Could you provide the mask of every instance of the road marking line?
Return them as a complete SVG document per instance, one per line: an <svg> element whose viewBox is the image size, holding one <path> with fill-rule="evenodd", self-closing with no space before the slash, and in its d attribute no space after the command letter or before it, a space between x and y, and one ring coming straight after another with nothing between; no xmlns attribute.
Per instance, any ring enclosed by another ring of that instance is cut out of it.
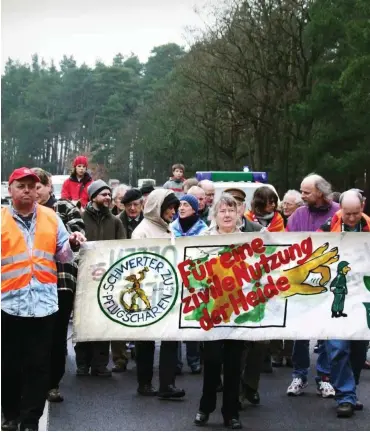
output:
<svg viewBox="0 0 370 432"><path fill-rule="evenodd" d="M48 401L46 401L43 414L39 421L39 430L42 431L46 431L48 430L49 422L49 413L50 405Z"/></svg>

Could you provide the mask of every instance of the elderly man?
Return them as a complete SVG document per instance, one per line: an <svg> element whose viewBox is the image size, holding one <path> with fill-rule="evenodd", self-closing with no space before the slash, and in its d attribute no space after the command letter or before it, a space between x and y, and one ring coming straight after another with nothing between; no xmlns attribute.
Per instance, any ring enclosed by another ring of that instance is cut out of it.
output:
<svg viewBox="0 0 370 432"><path fill-rule="evenodd" d="M316 174L311 174L304 178L301 184L301 195L305 205L299 208L289 217L286 230L293 232L308 232L317 231L326 220L334 215L339 209L339 205L331 200L332 193L331 186L324 178ZM301 340L294 343L292 359L293 363L293 379L287 390L287 394L291 396L301 395L307 386L307 378L310 365L309 346L309 340ZM335 392L330 382L330 367L324 343L319 345L319 354L316 365L317 371L316 381L318 394L325 398L334 396Z"/></svg>
<svg viewBox="0 0 370 432"><path fill-rule="evenodd" d="M185 194L187 194L190 188L194 186L198 186L199 181L195 178L190 178L184 181L183 190Z"/></svg>
<svg viewBox="0 0 370 432"><path fill-rule="evenodd" d="M12 199L12 205L8 208L2 208L2 220L1 277L2 281L1 328L2 382L1 382L3 422L1 430L17 430L20 422L20 430L38 430L39 419L42 415L49 387L50 359L54 325L58 308L57 277L57 262L71 262L73 258L73 251L77 251L85 238L81 233L75 232L69 235L62 221L53 210L36 203L37 196L36 183L40 182L39 177L28 168L18 168L9 177L9 193Z"/></svg>
<svg viewBox="0 0 370 432"><path fill-rule="evenodd" d="M206 200L205 191L200 187L198 186L194 186L189 189L188 194L195 196L198 200L199 207L198 212L199 215L201 220L202 220L208 225L210 224L209 217L209 208L206 204Z"/></svg>
<svg viewBox="0 0 370 432"><path fill-rule="evenodd" d="M294 213L296 209L304 205L301 195L297 190L288 190L285 194L283 199L282 202L282 206L284 221L285 227L287 224L288 218Z"/></svg>
<svg viewBox="0 0 370 432"><path fill-rule="evenodd" d="M131 239L132 234L136 227L139 225L143 218L143 197L141 191L138 189L129 189L126 193L122 199L122 203L124 210L119 216L124 228L125 236L124 238Z"/></svg>
<svg viewBox="0 0 370 432"><path fill-rule="evenodd" d="M210 207L214 204L213 203L215 195L215 189L214 184L212 181L208 180L203 180L199 182L198 185L200 187L204 190L206 198L206 204L209 208Z"/></svg>
<svg viewBox="0 0 370 432"><path fill-rule="evenodd" d="M121 203L122 199L126 193L131 187L125 184L120 184L114 188L112 192L112 202L113 206L112 210L112 214L116 216L120 214L124 209L124 206L122 202Z"/></svg>
<svg viewBox="0 0 370 432"><path fill-rule="evenodd" d="M352 417L354 410L361 410L364 406L357 400L356 387L359 383L360 373L366 358L366 354L368 341L340 340L327 340L326 345L331 367L331 381L336 391L337 411L338 417ZM364 205L364 200L361 193L353 189L342 194L339 201L341 209L322 226L319 231L328 232L370 232L370 217L363 213ZM342 266L338 265L338 270L349 263L344 262ZM334 292L335 279L330 286Z"/></svg>

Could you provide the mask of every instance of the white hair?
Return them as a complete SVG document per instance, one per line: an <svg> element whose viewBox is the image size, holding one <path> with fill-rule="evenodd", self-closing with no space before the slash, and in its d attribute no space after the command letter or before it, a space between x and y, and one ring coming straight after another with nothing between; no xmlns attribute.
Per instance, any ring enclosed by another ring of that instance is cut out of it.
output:
<svg viewBox="0 0 370 432"><path fill-rule="evenodd" d="M212 210L212 215L213 219L215 219L222 204L225 204L226 206L235 208L236 211L237 209L237 202L233 196L231 194L227 193L222 193L220 197L217 202L213 205Z"/></svg>
<svg viewBox="0 0 370 432"><path fill-rule="evenodd" d="M114 188L113 191L112 200L115 200L117 197L119 193L123 193L132 188L128 185L124 184L120 184Z"/></svg>
<svg viewBox="0 0 370 432"><path fill-rule="evenodd" d="M357 189L350 189L350 190L343 192L340 197L339 200L340 205L341 205L346 201L350 201L352 202L358 200L361 205L365 202L364 198L360 191Z"/></svg>
<svg viewBox="0 0 370 432"><path fill-rule="evenodd" d="M311 173L303 179L303 181L308 180L313 180L314 182L315 187L322 193L325 200L331 200L332 196L332 189L331 184L327 181L321 176L317 174L313 173Z"/></svg>
<svg viewBox="0 0 370 432"><path fill-rule="evenodd" d="M203 189L201 187L197 186L192 186L188 191L187 193L191 195L192 194L199 192L201 192L205 193Z"/></svg>
<svg viewBox="0 0 370 432"><path fill-rule="evenodd" d="M214 182L210 180L204 179L206 180L201 180L198 184L198 186L202 188L203 190L204 186L206 189L207 187L210 188L214 188Z"/></svg>
<svg viewBox="0 0 370 432"><path fill-rule="evenodd" d="M292 197L297 205L301 206L304 205L300 192L296 190L292 189L293 190L289 190L286 192L282 201L284 202L287 197Z"/></svg>

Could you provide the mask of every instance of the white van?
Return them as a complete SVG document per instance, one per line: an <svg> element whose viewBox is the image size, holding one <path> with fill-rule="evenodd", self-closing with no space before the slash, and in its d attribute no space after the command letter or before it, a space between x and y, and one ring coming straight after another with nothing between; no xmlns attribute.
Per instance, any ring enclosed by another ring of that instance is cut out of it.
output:
<svg viewBox="0 0 370 432"><path fill-rule="evenodd" d="M273 185L269 184L258 183L246 182L214 182L215 190L215 196L214 200L216 201L220 196L224 190L231 188L235 188L242 189L246 194L246 198L247 210L251 210L250 206L255 190L262 186L266 186L270 188L279 196L276 190ZM280 200L278 202L280 205Z"/></svg>
<svg viewBox="0 0 370 432"><path fill-rule="evenodd" d="M64 181L70 177L69 175L53 175L52 178L53 192L56 199L60 199L61 198L61 194L62 188Z"/></svg>
<svg viewBox="0 0 370 432"><path fill-rule="evenodd" d="M272 189L278 197L278 204L280 204L279 196L274 186L265 182L267 175L266 173L256 173L230 172L230 179L241 178L245 178L249 180L244 181L227 181L228 173L226 172L218 172L197 172L195 177L199 180L208 179L213 181L215 189L215 194L214 201L217 201L222 193L227 189L234 188L242 189L246 194L246 202L247 210L250 210L251 203L255 190L262 186L266 186ZM212 180L213 178L220 178L224 178L224 181ZM255 177L262 181L253 181L254 176ZM252 178L251 182L248 178Z"/></svg>

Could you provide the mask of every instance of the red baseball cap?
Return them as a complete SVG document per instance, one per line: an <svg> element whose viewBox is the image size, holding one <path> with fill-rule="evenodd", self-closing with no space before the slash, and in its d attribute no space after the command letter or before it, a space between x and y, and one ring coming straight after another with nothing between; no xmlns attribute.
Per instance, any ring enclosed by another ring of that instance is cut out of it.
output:
<svg viewBox="0 0 370 432"><path fill-rule="evenodd" d="M16 169L15 169L9 178L9 186L14 180L18 180L27 177L32 177L35 181L36 182L40 182L40 179L31 169L24 167Z"/></svg>

